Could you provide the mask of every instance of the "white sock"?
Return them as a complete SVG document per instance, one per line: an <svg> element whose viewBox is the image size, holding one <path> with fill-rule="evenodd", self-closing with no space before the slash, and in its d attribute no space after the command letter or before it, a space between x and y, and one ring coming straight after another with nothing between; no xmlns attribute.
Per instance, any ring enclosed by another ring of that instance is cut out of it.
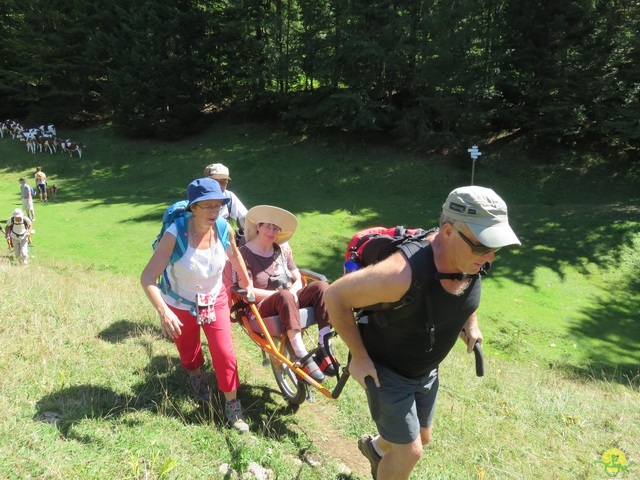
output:
<svg viewBox="0 0 640 480"><path fill-rule="evenodd" d="M331 328L327 326L319 330L318 335L318 341L319 345L324 347L324 336L331 332Z"/></svg>
<svg viewBox="0 0 640 480"><path fill-rule="evenodd" d="M374 437L371 443L374 449L379 456L382 457L384 456L386 452L381 448L379 444L379 440L380 436L378 435Z"/></svg>
<svg viewBox="0 0 640 480"><path fill-rule="evenodd" d="M289 331L288 334L290 342L295 353L299 358L306 356L308 352L305 346L300 332L295 332L292 337L291 334L293 331Z"/></svg>

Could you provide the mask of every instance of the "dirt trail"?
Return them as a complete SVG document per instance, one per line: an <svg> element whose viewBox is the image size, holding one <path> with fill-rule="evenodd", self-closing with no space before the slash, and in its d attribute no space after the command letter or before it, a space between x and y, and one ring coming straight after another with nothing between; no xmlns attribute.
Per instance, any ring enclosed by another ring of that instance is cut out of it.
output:
<svg viewBox="0 0 640 480"><path fill-rule="evenodd" d="M357 478L364 480L370 479L370 465L368 461L360 452L357 446L357 439L345 435L337 429L331 420L339 417L339 413L334 401L318 399L314 402L306 402L301 405L298 415L302 418L310 420L305 429L304 423L300 425L307 435L323 453L324 456L331 458L335 461L348 467Z"/></svg>

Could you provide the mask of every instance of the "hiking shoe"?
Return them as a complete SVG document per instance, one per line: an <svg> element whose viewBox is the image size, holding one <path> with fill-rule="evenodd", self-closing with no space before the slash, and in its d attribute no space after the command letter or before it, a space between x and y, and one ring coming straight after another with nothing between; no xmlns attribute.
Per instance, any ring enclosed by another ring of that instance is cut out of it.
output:
<svg viewBox="0 0 640 480"><path fill-rule="evenodd" d="M242 409L240 400L234 399L234 400L226 402L225 407L225 418L228 424L241 435L249 432L249 427L245 419Z"/></svg>
<svg viewBox="0 0 640 480"><path fill-rule="evenodd" d="M210 401L210 391L208 382L204 374L201 372L197 375L190 375L189 379L189 383L191 387L196 395L198 399L205 403Z"/></svg>
<svg viewBox="0 0 640 480"><path fill-rule="evenodd" d="M320 383L324 382L325 376L316 363L313 358L314 357L309 357L303 364L303 369L309 376L315 380Z"/></svg>
<svg viewBox="0 0 640 480"><path fill-rule="evenodd" d="M358 443L358 447L360 451L369 461L371 465L371 472L373 480L376 480L377 476L377 472L379 464L382 458L375 450L372 443L374 436L372 435L364 435L359 438Z"/></svg>
<svg viewBox="0 0 640 480"><path fill-rule="evenodd" d="M334 363L335 361L332 352L328 353L323 346L319 345L319 348L314 356L314 360L324 374L332 377L337 375L337 370Z"/></svg>

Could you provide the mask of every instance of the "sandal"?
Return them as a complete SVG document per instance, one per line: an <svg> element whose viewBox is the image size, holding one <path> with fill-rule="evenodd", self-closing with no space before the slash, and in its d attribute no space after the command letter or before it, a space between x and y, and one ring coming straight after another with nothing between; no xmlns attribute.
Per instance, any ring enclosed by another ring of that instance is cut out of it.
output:
<svg viewBox="0 0 640 480"><path fill-rule="evenodd" d="M303 364L303 369L309 376L315 380L320 383L324 382L325 376L314 360L313 357L309 357Z"/></svg>
<svg viewBox="0 0 640 480"><path fill-rule="evenodd" d="M337 375L337 370L335 366L336 361L331 352L328 354L323 345L319 347L314 357L315 362L318 364L321 370L325 375L333 377Z"/></svg>

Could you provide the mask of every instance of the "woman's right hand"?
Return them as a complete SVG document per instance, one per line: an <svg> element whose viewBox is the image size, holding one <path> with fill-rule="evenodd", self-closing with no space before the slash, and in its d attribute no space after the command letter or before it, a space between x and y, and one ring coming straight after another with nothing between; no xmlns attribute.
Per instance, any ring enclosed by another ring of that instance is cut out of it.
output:
<svg viewBox="0 0 640 480"><path fill-rule="evenodd" d="M168 308L166 308L163 312L159 314L160 317L161 329L164 336L174 339L179 337L181 334L181 328L182 324L173 311Z"/></svg>

